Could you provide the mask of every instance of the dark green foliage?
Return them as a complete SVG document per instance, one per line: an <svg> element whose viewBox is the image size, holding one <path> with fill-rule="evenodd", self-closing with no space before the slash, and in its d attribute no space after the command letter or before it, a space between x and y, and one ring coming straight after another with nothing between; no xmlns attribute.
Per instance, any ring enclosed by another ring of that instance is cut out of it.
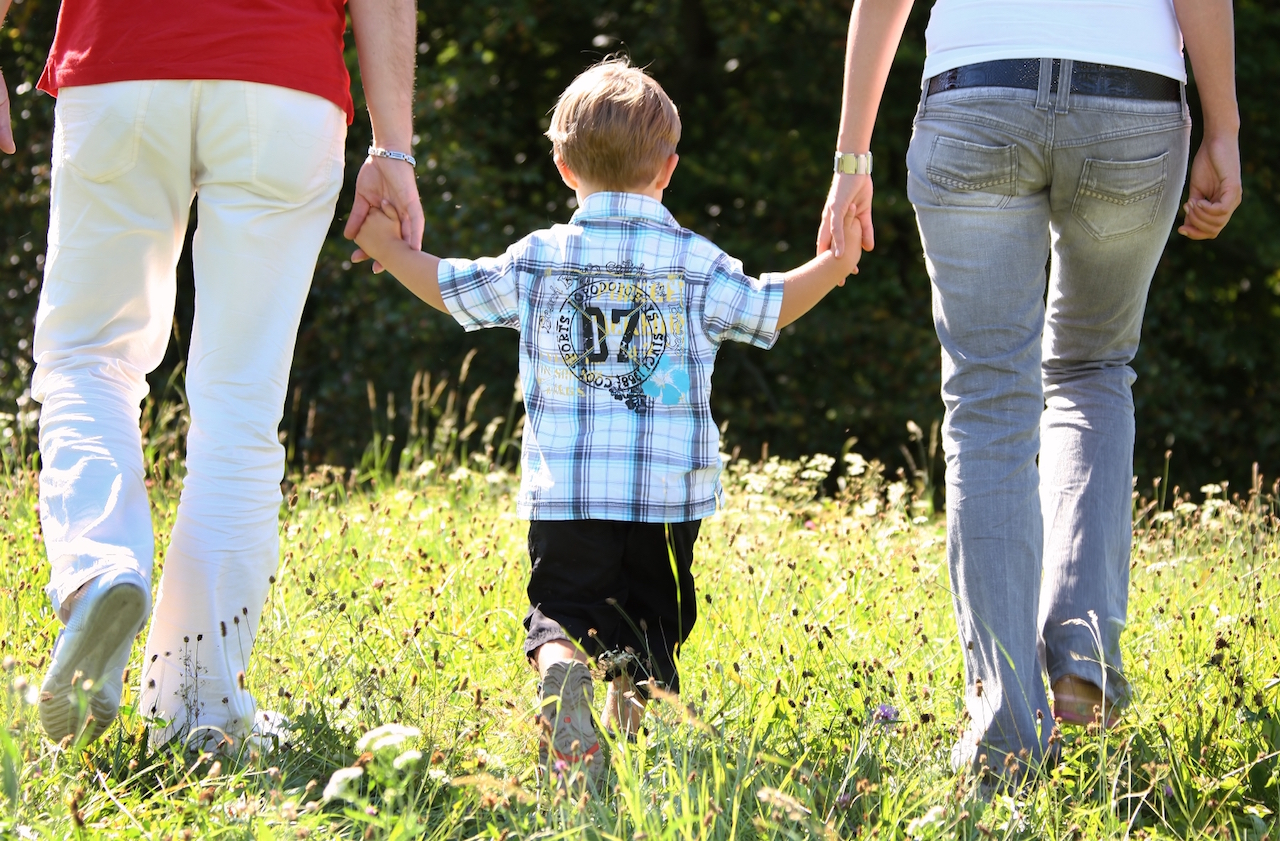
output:
<svg viewBox="0 0 1280 841"><path fill-rule="evenodd" d="M417 156L428 229L424 248L448 256L494 255L529 230L568 220L570 191L558 181L542 131L557 95L578 71L604 54L623 50L661 81L682 111L681 163L665 201L679 220L742 259L750 273L790 268L810 256L829 175L838 111L847 4L799 0L644 0L607 4L570 0L512 0L495 5L421 0ZM1225 476L1242 485L1254 460L1268 476L1280 469L1280 388L1275 381L1275 336L1280 325L1280 244L1272 237L1280 193L1270 82L1280 75L1280 21L1257 0L1237 3L1246 202L1223 237L1208 246L1173 236L1153 287L1137 369L1138 473L1144 480L1161 472L1168 441L1175 441L1171 480L1189 486ZM767 353L730 343L720 353L714 409L729 424L727 440L753 457L766 440L775 453L838 452L846 437L858 436L860 450L899 466L909 418L925 427L940 414L937 349L929 309L929 288L905 186L904 156L918 95L928 4L919 4L912 17L882 105L876 139L876 251L865 258L860 275L796 325ZM469 382L490 384L477 417L504 414L516 370L515 333L494 331L468 335L385 278L349 266L339 218L322 253L297 348L291 396L282 428L293 437L295 461L353 463L371 438L374 421L386 431L388 394L395 393L397 437L403 442L414 371L453 373L468 350L478 347ZM25 384L38 268L45 232L51 99L30 91L15 97L20 154L0 163L0 295L9 295L0 329L0 397L10 406ZM53 31L54 3L27 0L14 8L0 43L0 62L12 87L34 83ZM358 119L347 144L350 182L368 144L368 126ZM193 293L182 283L176 334L185 340ZM179 340L152 381L161 391L181 353ZM370 416L369 382L378 396L377 410ZM315 420L310 440L305 435L312 400ZM351 205L349 187L338 203L341 214Z"/></svg>

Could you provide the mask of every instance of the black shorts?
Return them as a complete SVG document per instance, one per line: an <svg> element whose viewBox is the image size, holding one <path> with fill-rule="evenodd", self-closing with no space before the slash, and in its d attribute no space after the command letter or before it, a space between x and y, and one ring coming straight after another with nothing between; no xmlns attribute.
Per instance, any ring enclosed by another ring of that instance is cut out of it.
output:
<svg viewBox="0 0 1280 841"><path fill-rule="evenodd" d="M599 520L531 521L528 542L532 568L527 590L530 607L524 622L527 632L525 652L529 657L544 643L563 639L579 644L589 656L605 661L609 678L625 669L647 695L647 680L675 693L680 688L674 652L688 637L696 621L696 597L691 567L700 520L668 524Z"/></svg>

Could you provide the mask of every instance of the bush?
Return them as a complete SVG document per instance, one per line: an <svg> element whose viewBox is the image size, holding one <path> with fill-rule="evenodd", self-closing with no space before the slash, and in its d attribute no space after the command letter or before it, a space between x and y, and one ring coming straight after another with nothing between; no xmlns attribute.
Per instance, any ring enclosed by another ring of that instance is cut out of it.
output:
<svg viewBox="0 0 1280 841"><path fill-rule="evenodd" d="M829 176L838 112L847 5L801 0L781 4L738 0L633 0L608 10L585 0L510 0L502 5L419 2L418 155L429 250L458 257L498 253L519 235L569 218L571 192L558 181L542 131L557 94L578 71L601 56L621 49L656 75L681 109L685 125L680 164L665 201L682 224L710 237L755 273L792 267L809 256ZM1172 481L1191 486L1226 476L1241 487L1255 460L1268 475L1280 470L1280 388L1272 377L1280 315L1280 246L1272 235L1277 219L1277 117L1269 107L1269 82L1280 68L1280 22L1257 0L1236 4L1246 201L1222 239L1199 245L1173 236L1152 288L1135 390L1138 412L1137 473L1146 478L1163 472L1166 448L1173 447ZM908 466L900 451L909 419L926 428L940 415L938 353L930 318L928 282L905 186L905 150L918 97L927 4L914 11L882 105L875 145L877 246L857 278L786 333L770 353L729 343L720 354L713 409L728 425L727 440L753 458L765 442L779 455L840 451L847 437L859 437L859 450L895 468ZM323 250L299 339L284 429L295 461L355 464L375 433L407 440L411 384L420 369L441 380L475 349L470 382L489 385L475 412L479 425L506 412L517 365L515 335L501 330L468 335L385 278L349 265L338 218ZM0 161L5 178L0 191L0 293L10 296L0 334L0 398L13 406L29 376L29 345L45 232L51 100L31 91L52 35L56 3L26 0L13 8L0 52L19 110L19 155ZM184 268L173 348L152 382L165 400L178 393L164 388L183 355L194 295ZM348 183L363 157L369 128L358 119L348 141ZM350 203L350 182L338 204L343 214Z"/></svg>

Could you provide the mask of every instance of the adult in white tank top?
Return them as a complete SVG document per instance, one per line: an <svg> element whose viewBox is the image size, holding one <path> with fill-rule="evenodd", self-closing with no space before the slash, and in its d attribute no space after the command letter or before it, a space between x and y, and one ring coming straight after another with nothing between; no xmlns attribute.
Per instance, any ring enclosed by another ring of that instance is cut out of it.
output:
<svg viewBox="0 0 1280 841"><path fill-rule="evenodd" d="M1113 723L1131 697L1118 645L1127 614L1133 440L1132 368L1147 290L1178 210L1187 167L1190 124L1184 93L1184 40L1202 101L1204 138L1190 167L1190 188L1179 233L1193 239L1215 238L1241 200L1231 0L939 0L932 10L921 101L908 153L909 192L917 217L932 287L935 322L942 349L949 564L966 679L967 731L952 750L953 764L1012 782L1054 758L1050 736L1054 724ZM912 0L857 0L850 24L835 175L818 234L817 249L844 250L841 221L848 212L861 217L864 249L873 248L869 143L879 102Z"/></svg>

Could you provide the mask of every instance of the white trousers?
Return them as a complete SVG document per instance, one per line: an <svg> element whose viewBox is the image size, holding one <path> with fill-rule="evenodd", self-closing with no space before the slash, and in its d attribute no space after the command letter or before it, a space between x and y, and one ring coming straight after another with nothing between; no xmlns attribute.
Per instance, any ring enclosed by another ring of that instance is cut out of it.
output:
<svg viewBox="0 0 1280 841"><path fill-rule="evenodd" d="M47 264L35 326L33 396L43 404L40 426L42 524L51 567L48 596L64 621L63 602L86 582L110 569L127 568L151 577L154 546L139 427L140 403L149 391L145 376L159 365L166 351L174 313L176 272L193 197L198 195L198 228L192 245L197 303L184 384L191 414L185 479L143 661L138 709L169 724L153 731L153 741L207 727L241 737L251 729L256 706L242 679L278 556L278 518L285 453L277 438L298 324L342 180L345 114L328 100L288 89L234 81L132 81L62 89L56 108Z"/></svg>

